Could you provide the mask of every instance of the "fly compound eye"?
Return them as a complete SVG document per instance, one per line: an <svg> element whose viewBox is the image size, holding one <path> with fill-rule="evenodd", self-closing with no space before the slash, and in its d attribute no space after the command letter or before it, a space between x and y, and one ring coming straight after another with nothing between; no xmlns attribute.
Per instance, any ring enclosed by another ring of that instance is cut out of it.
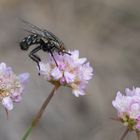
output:
<svg viewBox="0 0 140 140"><path fill-rule="evenodd" d="M65 52L66 49L65 48L63 43L60 47L61 52Z"/></svg>

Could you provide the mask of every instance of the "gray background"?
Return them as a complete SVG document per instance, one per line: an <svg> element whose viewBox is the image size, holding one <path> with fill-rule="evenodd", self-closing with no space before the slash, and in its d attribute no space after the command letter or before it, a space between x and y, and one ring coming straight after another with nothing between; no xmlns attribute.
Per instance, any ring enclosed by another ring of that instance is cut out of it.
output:
<svg viewBox="0 0 140 140"><path fill-rule="evenodd" d="M16 108L9 113L9 120L6 120L6 116L3 108L1 106L0 117L0 140L20 140L25 130L29 125L32 119L51 90L53 86L37 75L36 65L28 57L28 53L20 50L18 43L25 35L22 29L24 26L17 18L22 18L34 24L53 32L62 39L68 49L72 50L76 49L80 50L80 57L87 57L94 69L94 76L87 86L87 95L77 98L72 94L70 89L66 88L60 88L49 105L38 126L33 131L28 140L118 140L125 129L122 124L115 122L108 118L116 116L116 112L111 103L115 97L117 90L123 91L127 87L139 86L140 79L139 75L140 69L140 10L140 0L42 0L38 1L28 0L0 0L0 61L5 62L12 67L15 72L19 73L27 71L31 74L29 83L26 89L22 102L14 107ZM130 133L126 139L128 140L132 140L136 139L135 133ZM39 53L43 59L47 58L45 53Z"/></svg>

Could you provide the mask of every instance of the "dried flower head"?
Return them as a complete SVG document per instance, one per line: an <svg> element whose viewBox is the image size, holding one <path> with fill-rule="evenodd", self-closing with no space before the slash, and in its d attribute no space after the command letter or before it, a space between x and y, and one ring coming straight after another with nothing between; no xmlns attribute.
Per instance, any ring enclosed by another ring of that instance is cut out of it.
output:
<svg viewBox="0 0 140 140"><path fill-rule="evenodd" d="M93 75L93 69L90 65L89 62L86 62L87 59L85 58L79 58L79 50L71 51L68 52L72 55L66 55L68 54L63 55L63 56L56 53L54 55L58 65L57 67L56 65L52 59L50 55L47 63L40 62L40 74L44 76L45 79L54 84L56 84L56 83L60 85L65 86L72 88L72 91L75 96L79 97L79 95L85 95L84 88L85 90L86 85Z"/></svg>
<svg viewBox="0 0 140 140"><path fill-rule="evenodd" d="M132 87L134 88L131 90L127 88L126 87L125 94L127 95L123 95L119 92L117 92L117 95L115 99L112 103L115 108L116 108L118 112L118 116L120 120L124 125L128 127L129 130L140 130L140 88L136 88Z"/></svg>
<svg viewBox="0 0 140 140"><path fill-rule="evenodd" d="M16 103L21 101L21 96L23 92L24 88L25 85L29 77L29 74L27 73L20 74L19 76L15 75L12 70L11 67L7 67L5 63L0 63L0 100L1 104L5 107L6 110L11 110L13 109L13 105L14 101Z"/></svg>

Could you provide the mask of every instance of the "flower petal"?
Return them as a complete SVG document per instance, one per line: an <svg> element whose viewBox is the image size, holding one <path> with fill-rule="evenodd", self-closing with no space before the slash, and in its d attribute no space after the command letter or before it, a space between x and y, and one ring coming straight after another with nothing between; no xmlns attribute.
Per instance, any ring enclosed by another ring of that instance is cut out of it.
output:
<svg viewBox="0 0 140 140"><path fill-rule="evenodd" d="M30 73L23 73L19 75L19 78L22 84L28 83L27 82L28 80L30 75L28 74Z"/></svg>
<svg viewBox="0 0 140 140"><path fill-rule="evenodd" d="M13 102L10 97L5 97L4 99L3 97L2 104L7 110L12 110L13 108Z"/></svg>
<svg viewBox="0 0 140 140"><path fill-rule="evenodd" d="M60 79L62 76L62 74L58 67L55 67L51 72L51 76L56 80Z"/></svg>
<svg viewBox="0 0 140 140"><path fill-rule="evenodd" d="M73 94L77 97L79 97L79 95L85 95L85 93L83 91L79 90L73 90Z"/></svg>
<svg viewBox="0 0 140 140"><path fill-rule="evenodd" d="M68 84L73 82L74 81L76 76L73 74L66 71L65 70L64 75L65 79Z"/></svg>

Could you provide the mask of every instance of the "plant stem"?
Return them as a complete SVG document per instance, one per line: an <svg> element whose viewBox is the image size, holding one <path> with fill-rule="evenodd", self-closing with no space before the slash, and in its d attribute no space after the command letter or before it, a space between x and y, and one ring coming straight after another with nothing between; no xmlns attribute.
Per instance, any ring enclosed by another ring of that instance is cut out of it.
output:
<svg viewBox="0 0 140 140"><path fill-rule="evenodd" d="M125 138L129 131L128 127L124 132L120 140L124 140L124 138Z"/></svg>
<svg viewBox="0 0 140 140"><path fill-rule="evenodd" d="M140 140L140 131L136 131L137 136L138 140Z"/></svg>
<svg viewBox="0 0 140 140"><path fill-rule="evenodd" d="M31 125L26 131L23 137L22 136L22 140L26 140L29 135L31 132L34 126L35 127L37 125L40 119L48 104L52 98L55 92L59 87L61 85L55 85L53 89L42 105L40 109L35 117L32 122Z"/></svg>

